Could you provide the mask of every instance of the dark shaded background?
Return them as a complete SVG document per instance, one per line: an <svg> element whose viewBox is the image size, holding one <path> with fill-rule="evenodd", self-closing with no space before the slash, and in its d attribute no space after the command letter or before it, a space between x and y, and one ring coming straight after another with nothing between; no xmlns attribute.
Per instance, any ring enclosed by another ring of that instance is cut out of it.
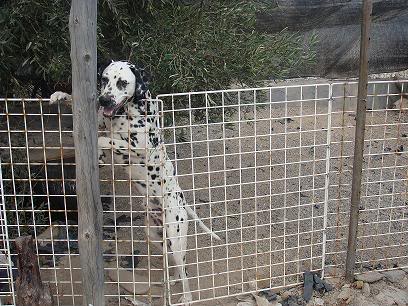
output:
<svg viewBox="0 0 408 306"><path fill-rule="evenodd" d="M362 1L354 0L269 0L265 3L271 4L272 8L258 14L258 28L269 33L276 33L287 27L290 31L301 31L307 38L314 33L318 36L316 65L304 71L299 71L297 76L317 76L334 78L357 76L358 72L359 45L361 12ZM370 53L370 73L390 72L408 69L408 0L373 0L373 17Z"/></svg>

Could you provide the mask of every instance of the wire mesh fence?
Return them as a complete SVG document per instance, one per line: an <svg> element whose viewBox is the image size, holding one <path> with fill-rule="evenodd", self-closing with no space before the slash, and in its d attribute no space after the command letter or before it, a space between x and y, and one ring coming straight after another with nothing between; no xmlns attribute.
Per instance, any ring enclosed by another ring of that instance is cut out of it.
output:
<svg viewBox="0 0 408 306"><path fill-rule="evenodd" d="M365 147L363 167L363 180L361 196L356 267L356 273L374 269L378 270L398 268L408 264L407 258L408 254L406 247L407 237L406 227L407 199L407 134L408 130L406 94L407 90L407 81L377 81L369 83L368 92ZM357 83L352 82L347 84L333 84L333 102L337 107L332 114L332 126L330 184L330 194L328 216L329 224L327 230L328 235L326 267L344 265L346 251L349 210L351 190L352 163L354 140L355 114L353 106L357 95Z"/></svg>
<svg viewBox="0 0 408 306"><path fill-rule="evenodd" d="M184 188L188 202L218 235L222 237L222 241L214 241L196 231L195 226L190 226L187 256L190 284L194 300L206 300L237 295L253 290L257 291L273 287L282 287L299 283L302 270L322 270L325 217L325 190L328 177L328 147L330 116L330 88L328 84L317 85L252 89L158 96L163 100L166 142L179 179Z"/></svg>
<svg viewBox="0 0 408 306"><path fill-rule="evenodd" d="M342 267L345 259L353 148L355 107L357 82L299 85L162 95L156 97L162 102L160 135L164 140L164 148L175 170L166 179L177 179L188 205L211 230L222 238L218 241L200 229L198 221L190 217L187 237L186 258L187 277L194 303L208 305L216 299L233 304L236 296L249 292L257 292L271 288L283 288L301 283L303 271L310 270L331 275L332 267ZM2 185L1 252L0 296L3 304L14 305L13 295L16 267L12 267L15 257L14 238L28 233L34 236L43 281L50 283L57 305L78 305L82 303L81 280L77 239L77 216L74 147L72 139L72 117L70 109L63 105L49 105L48 100L16 99L1 99L0 137ZM358 271L370 269L390 269L407 266L407 143L408 125L404 92L408 84L404 81L381 81L370 83L367 119L363 195L361 203L357 265ZM145 216L150 212L147 203L151 194L142 195L134 185L141 180L147 184L156 178L136 178L124 170L117 160L110 158L100 172L101 193L104 210L103 240L107 305L122 305L136 300L154 305L177 304L184 290L180 282L170 286L170 279L178 265L171 261L172 250L165 230L175 222L163 216L163 224L151 224ZM155 248L144 232L162 229L164 249ZM164 204L165 216L172 215L168 207ZM99 131L102 137L113 137L110 133ZM124 134L130 130L124 126Z"/></svg>

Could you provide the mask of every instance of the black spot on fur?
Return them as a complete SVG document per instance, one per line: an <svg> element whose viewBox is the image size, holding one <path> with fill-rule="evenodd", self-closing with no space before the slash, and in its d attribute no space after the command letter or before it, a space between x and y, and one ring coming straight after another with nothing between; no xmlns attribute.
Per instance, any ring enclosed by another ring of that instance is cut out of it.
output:
<svg viewBox="0 0 408 306"><path fill-rule="evenodd" d="M120 77L116 83L117 88L120 90L124 90L128 84L129 83L125 80L122 80Z"/></svg>
<svg viewBox="0 0 408 306"><path fill-rule="evenodd" d="M154 198L151 200L154 205L160 206L160 201L156 198Z"/></svg>

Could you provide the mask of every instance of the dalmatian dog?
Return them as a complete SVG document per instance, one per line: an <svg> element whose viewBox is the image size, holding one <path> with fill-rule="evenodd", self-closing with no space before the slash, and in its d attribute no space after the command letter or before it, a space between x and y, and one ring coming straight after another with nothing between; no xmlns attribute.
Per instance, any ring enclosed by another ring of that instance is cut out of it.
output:
<svg viewBox="0 0 408 306"><path fill-rule="evenodd" d="M114 61L107 66L101 76L99 101L100 109L98 118L100 130L107 132L98 138L99 161L100 165L111 163L112 154L115 164L121 164L127 170L139 193L147 195L149 199L145 221L146 237L162 250L163 244L163 216L166 220L166 235L169 252L169 259L176 267L176 279L181 280L183 287L183 295L180 302L188 306L192 298L186 273L185 262L187 243L188 217L194 219L204 231L217 240L222 240L207 227L192 209L186 205L186 200L179 185L173 165L167 155L162 137L160 132L159 101L152 99L148 87L148 83L144 71L125 61ZM61 101L71 104L71 96L61 92L56 92L50 96L50 103Z"/></svg>

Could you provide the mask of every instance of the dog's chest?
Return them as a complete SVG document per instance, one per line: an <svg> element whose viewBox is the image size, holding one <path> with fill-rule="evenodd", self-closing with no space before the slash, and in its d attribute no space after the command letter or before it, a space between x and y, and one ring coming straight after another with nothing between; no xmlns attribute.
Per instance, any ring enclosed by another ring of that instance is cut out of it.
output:
<svg viewBox="0 0 408 306"><path fill-rule="evenodd" d="M147 149L156 149L159 145L161 141L160 132L159 119L159 115L149 115L141 114L136 107L130 106L113 118L104 118L104 124L103 128L106 132L106 136L115 139L125 141L128 143L129 147L140 150Z"/></svg>

